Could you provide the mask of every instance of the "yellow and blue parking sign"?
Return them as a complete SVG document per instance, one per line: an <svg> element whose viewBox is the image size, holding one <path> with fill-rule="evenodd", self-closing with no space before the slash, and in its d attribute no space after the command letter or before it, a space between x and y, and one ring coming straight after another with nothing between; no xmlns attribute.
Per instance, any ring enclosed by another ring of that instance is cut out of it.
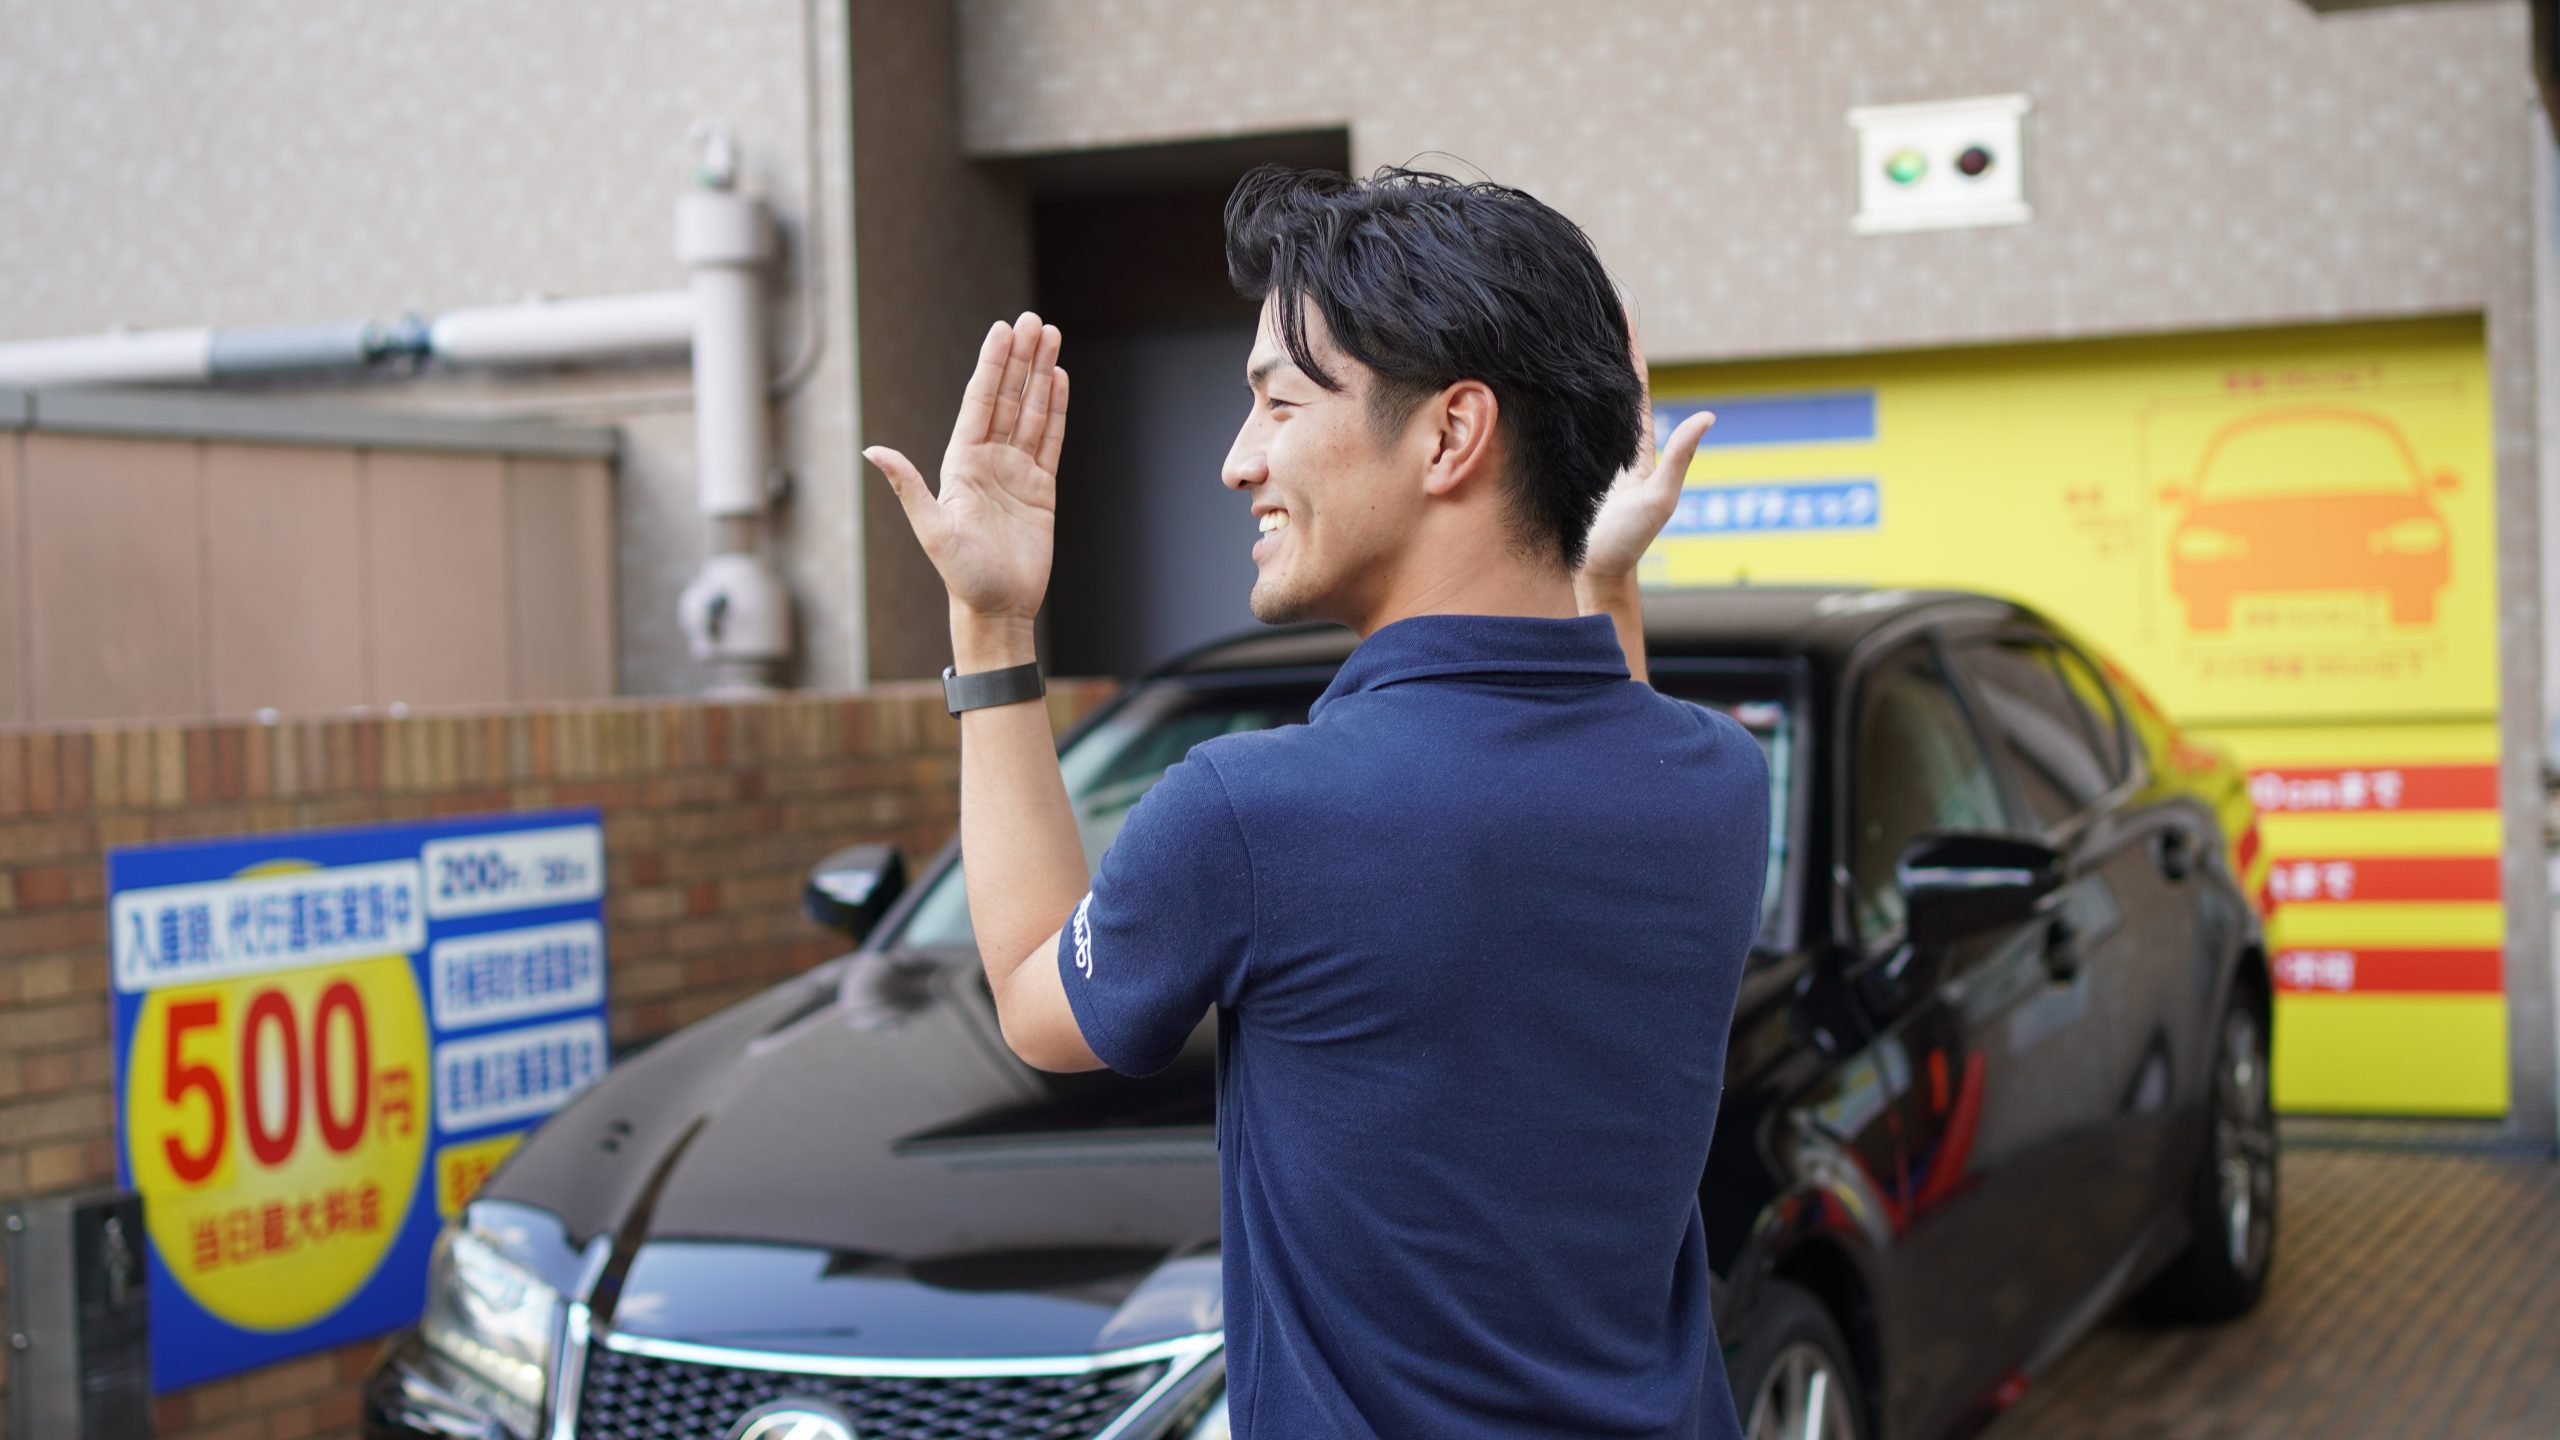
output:
<svg viewBox="0 0 2560 1440"><path fill-rule="evenodd" d="M601 824L595 811L575 810L117 849L109 858L115 1068L122 1180L143 1196L149 1243L153 1386L163 1392L385 1331L417 1318L433 1236L526 1131L602 1074L608 1064Z"/></svg>

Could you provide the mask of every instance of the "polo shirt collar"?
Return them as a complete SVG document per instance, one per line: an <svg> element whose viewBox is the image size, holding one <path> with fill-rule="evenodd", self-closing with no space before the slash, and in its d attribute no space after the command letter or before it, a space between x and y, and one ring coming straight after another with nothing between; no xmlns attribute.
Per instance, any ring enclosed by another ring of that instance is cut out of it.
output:
<svg viewBox="0 0 2560 1440"><path fill-rule="evenodd" d="M1595 680L1630 678L1611 618L1603 614L1564 619L1534 617L1435 614L1402 619L1375 631L1354 649L1322 696L1309 708L1311 720L1336 698L1404 682L1452 676L1497 677L1505 675L1582 676Z"/></svg>

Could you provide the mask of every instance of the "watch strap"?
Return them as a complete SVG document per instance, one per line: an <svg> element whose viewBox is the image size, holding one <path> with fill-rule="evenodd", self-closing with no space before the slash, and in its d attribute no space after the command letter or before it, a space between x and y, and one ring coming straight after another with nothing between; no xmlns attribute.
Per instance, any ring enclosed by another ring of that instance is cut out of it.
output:
<svg viewBox="0 0 2560 1440"><path fill-rule="evenodd" d="M955 716L968 710L1035 700L1046 695L1045 682L1036 661L1012 667L963 675L948 665L942 672L947 708Z"/></svg>

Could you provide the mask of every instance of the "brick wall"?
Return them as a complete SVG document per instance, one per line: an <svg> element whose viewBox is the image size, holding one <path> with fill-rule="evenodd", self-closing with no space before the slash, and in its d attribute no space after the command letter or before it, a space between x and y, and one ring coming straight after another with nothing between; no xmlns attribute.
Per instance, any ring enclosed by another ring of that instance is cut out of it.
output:
<svg viewBox="0 0 2560 1440"><path fill-rule="evenodd" d="M0 1200L112 1184L115 1172L104 858L109 848L152 841L565 806L596 806L604 817L611 1031L618 1043L645 1040L700 1018L843 949L797 911L805 866L835 846L869 840L893 841L919 862L956 826L957 733L933 685L749 703L629 701L486 713L42 730L0 730ZM370 1341L172 1394L158 1401L158 1435L193 1440L295 1440L356 1434L355 1380L374 1350ZM1073 681L1053 684L1049 711L1061 728L1097 703L1107 686Z"/></svg>

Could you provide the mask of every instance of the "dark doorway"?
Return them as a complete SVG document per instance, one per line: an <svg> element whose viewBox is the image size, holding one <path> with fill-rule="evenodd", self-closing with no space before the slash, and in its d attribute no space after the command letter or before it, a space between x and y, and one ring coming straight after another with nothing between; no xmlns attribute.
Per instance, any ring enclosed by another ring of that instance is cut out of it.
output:
<svg viewBox="0 0 2560 1440"><path fill-rule="evenodd" d="M1238 176L1261 162L1342 169L1348 165L1348 135L1331 131L1085 153L1034 160L1025 165L1034 200L1033 243L1036 307L1068 334L1063 360L1073 379L1070 435L1061 464L1056 558L1046 612L1047 662L1054 673L1132 676L1198 643L1248 628L1254 530L1245 501L1220 483L1219 470L1248 400L1242 377L1256 322L1256 307L1236 296L1225 278L1222 207Z"/></svg>

